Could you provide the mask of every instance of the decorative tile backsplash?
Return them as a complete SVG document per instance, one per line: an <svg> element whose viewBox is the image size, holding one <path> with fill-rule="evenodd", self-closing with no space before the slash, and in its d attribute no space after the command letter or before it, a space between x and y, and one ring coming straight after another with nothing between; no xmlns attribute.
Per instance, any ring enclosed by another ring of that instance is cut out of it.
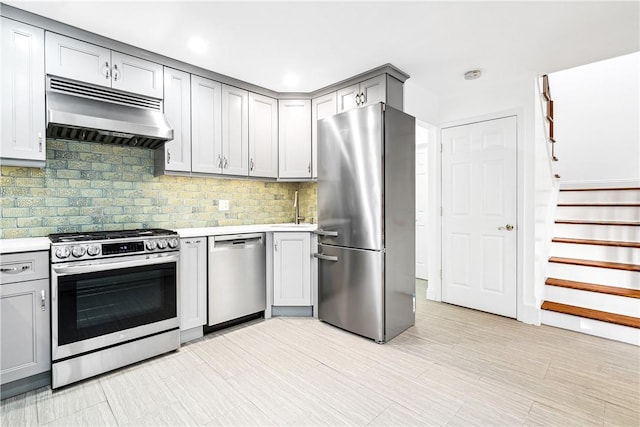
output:
<svg viewBox="0 0 640 427"><path fill-rule="evenodd" d="M295 190L300 190L301 215L306 217L305 221L316 220L316 183L287 183L232 179L166 176L153 177L153 151L144 149L105 145L88 142L48 140L46 168L0 167L0 238L36 237L58 232L108 230L118 230L136 228L179 228L292 222L294 217L293 199ZM229 211L218 211L219 199L230 201Z"/></svg>

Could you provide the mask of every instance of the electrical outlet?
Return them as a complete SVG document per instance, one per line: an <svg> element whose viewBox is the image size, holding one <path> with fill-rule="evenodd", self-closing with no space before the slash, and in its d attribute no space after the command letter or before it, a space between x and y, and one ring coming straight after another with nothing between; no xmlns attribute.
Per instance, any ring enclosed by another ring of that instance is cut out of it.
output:
<svg viewBox="0 0 640 427"><path fill-rule="evenodd" d="M229 209L229 200L219 200L219 211L228 211Z"/></svg>

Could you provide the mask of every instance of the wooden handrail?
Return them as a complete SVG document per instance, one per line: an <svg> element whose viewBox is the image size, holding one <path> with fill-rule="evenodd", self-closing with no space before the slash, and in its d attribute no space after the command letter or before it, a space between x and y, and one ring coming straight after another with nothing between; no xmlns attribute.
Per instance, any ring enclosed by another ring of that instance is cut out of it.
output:
<svg viewBox="0 0 640 427"><path fill-rule="evenodd" d="M551 97L548 75L544 74L543 76L543 91L542 95L546 101L546 118L548 125L548 135L549 141L551 145L551 155L552 161L557 161L559 160L555 153L555 145L556 141L554 135L554 102ZM556 173L556 178L560 178L559 177Z"/></svg>

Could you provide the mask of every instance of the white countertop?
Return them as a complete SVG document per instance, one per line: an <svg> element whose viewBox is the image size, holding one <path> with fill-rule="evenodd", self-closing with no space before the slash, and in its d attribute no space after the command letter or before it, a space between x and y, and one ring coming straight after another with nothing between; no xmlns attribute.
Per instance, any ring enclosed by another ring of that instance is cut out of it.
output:
<svg viewBox="0 0 640 427"><path fill-rule="evenodd" d="M203 237L219 235L252 233L265 232L293 232L297 231L304 232L310 232L316 230L318 224L302 224L285 223L281 224L258 224L252 225L230 226L195 228L175 229L181 237L187 238L198 237Z"/></svg>
<svg viewBox="0 0 640 427"><path fill-rule="evenodd" d="M302 224L284 223L282 224L262 224L235 226L209 227L201 228L190 228L176 229L180 236L188 238L193 237L203 237L219 235L252 233L263 232L310 232L316 230L317 224ZM0 239L0 254L27 252L49 250L51 242L48 237L35 237L33 238Z"/></svg>
<svg viewBox="0 0 640 427"><path fill-rule="evenodd" d="M51 243L48 237L36 237L34 238L26 238L4 239L0 239L0 254L39 251L48 251Z"/></svg>

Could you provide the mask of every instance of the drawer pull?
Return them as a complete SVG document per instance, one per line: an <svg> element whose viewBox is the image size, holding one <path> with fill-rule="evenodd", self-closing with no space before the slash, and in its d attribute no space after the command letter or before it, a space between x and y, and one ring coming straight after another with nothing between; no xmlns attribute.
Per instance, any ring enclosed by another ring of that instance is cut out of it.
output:
<svg viewBox="0 0 640 427"><path fill-rule="evenodd" d="M46 310L46 305L45 290L41 290L41 310L44 311Z"/></svg>
<svg viewBox="0 0 640 427"><path fill-rule="evenodd" d="M18 267L4 268L0 268L0 272L5 273L14 274L18 273L23 272L30 269L32 267L29 265L23 265Z"/></svg>

